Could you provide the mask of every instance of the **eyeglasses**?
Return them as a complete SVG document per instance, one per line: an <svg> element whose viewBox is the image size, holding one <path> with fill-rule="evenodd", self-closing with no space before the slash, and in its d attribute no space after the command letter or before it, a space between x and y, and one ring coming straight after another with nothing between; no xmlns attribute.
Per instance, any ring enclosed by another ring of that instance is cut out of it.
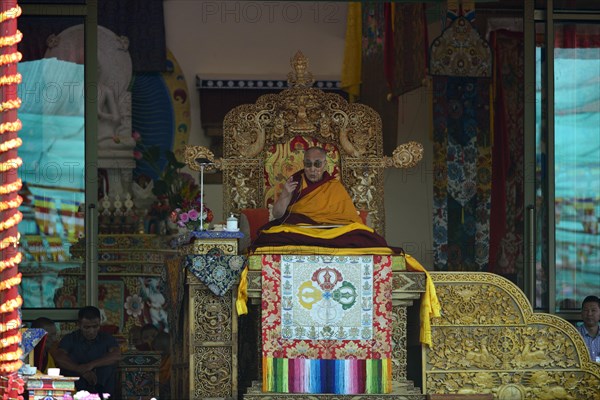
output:
<svg viewBox="0 0 600 400"><path fill-rule="evenodd" d="M306 168L310 168L313 166L316 168L321 168L325 163L325 161L323 160L316 160L313 162L312 162L309 160L305 160L304 163L304 167Z"/></svg>

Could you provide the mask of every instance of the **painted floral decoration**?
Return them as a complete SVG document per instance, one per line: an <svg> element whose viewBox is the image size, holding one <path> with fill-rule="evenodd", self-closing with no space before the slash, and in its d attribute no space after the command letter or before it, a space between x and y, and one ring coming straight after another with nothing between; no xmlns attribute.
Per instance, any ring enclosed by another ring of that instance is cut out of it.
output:
<svg viewBox="0 0 600 400"><path fill-rule="evenodd" d="M140 316L143 310L143 300L140 295L135 294L131 296L127 296L124 307L128 315L133 316L131 317L136 317Z"/></svg>

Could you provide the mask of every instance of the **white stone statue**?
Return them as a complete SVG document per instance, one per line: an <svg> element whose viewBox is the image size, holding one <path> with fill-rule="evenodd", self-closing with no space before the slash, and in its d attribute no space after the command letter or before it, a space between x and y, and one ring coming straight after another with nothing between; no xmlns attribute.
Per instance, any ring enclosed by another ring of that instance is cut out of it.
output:
<svg viewBox="0 0 600 400"><path fill-rule="evenodd" d="M129 42L126 37L120 37L105 27L98 26L98 77L97 96L98 118L98 167L106 169L108 173L109 189L111 195L124 194L130 191L132 180L132 171L136 165L133 153L135 142L131 136L132 131L131 116L131 94L128 89L132 78L132 63L128 50ZM83 25L77 25L67 29L56 35L52 35L47 39L48 48L45 54L46 58L55 57L62 60L83 63L84 40Z"/></svg>

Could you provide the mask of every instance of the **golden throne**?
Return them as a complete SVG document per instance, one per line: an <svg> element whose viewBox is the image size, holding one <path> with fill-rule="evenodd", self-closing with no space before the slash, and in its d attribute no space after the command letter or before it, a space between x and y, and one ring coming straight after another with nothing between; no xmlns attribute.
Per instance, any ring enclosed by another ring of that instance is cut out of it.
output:
<svg viewBox="0 0 600 400"><path fill-rule="evenodd" d="M385 223L383 170L388 167L409 168L414 166L422 159L423 149L421 143L411 142L398 146L391 157L383 156L382 126L379 114L368 106L356 103L349 103L339 95L325 92L312 86L314 81L307 69L309 60L299 51L291 60L292 71L288 75L289 88L279 93L262 95L254 104L244 104L233 109L226 115L223 125L223 157L215 159L214 154L204 147L190 146L186 148L185 160L192 170L200 170L195 160L199 158L207 158L223 171L223 215L238 214L244 209L255 208L266 208L271 204L287 178L294 172L301 169L303 150L312 145L318 145L328 150L329 172L336 172L350 194L357 209L368 213L371 227L381 234L385 233Z"/></svg>
<svg viewBox="0 0 600 400"><path fill-rule="evenodd" d="M433 273L445 314L432 320L432 345L415 356L409 357L407 331L411 321L410 305L426 290L426 274L394 268L392 282L392 394L350 395L351 399L378 398L425 399L426 395L408 380L407 361L422 360L423 366L409 366L423 375L421 385L429 398L477 398L522 399L531 398L600 399L600 367L591 361L581 338L572 326L556 317L533 313L531 306L516 286L500 277L485 273ZM196 159L207 158L223 171L224 215L236 214L246 209L269 207L287 177L302 167L302 149L317 144L328 150L330 172L336 172L350 194L358 210L369 212L371 226L382 235L386 231L383 198L383 170L388 167L408 168L420 161L423 150L418 142L400 145L389 158L382 154L381 121L375 110L360 104L350 104L341 97L312 87L312 76L307 70L307 60L300 52L291 59L290 87L277 94L265 94L255 102L234 108L225 116L223 158L217 158L205 147L187 147L185 160L192 169L199 170ZM240 369L238 382L238 321L230 298L207 296L198 284L189 284L189 331L182 355L190 354L189 366L183 366L189 377L189 398L237 397L239 387L245 400L295 398L326 399L347 397L338 395L314 394L264 393L258 383L244 391L241 374L262 370L258 365ZM263 299L261 269L251 269L248 273L248 298L260 306ZM239 336L248 333L239 328Z"/></svg>
<svg viewBox="0 0 600 400"><path fill-rule="evenodd" d="M288 177L303 167L303 151L312 146L320 146L327 150L328 170L341 180L359 211L370 227L383 236L385 229L384 190L384 169L389 167L408 168L415 166L422 159L423 147L419 143L411 142L398 146L390 157L383 155L383 147L381 118L375 110L363 104L349 103L340 95L329 93L314 87L312 74L308 70L308 59L299 51L291 60L292 71L288 75L289 87L276 94L262 95L255 103L241 105L228 112L223 122L223 158L218 158L207 148L199 146L187 146L184 160L192 170L201 170L196 160L207 159L212 163L209 168L220 169L223 174L223 215L240 214L250 209L269 209ZM426 289L425 273L407 272L400 263L395 263L386 284L392 293L390 300L392 326L389 333L393 342L392 377L393 394L401 393L412 399L422 399L422 393L407 380L406 358L406 337L407 309ZM261 304L261 267L250 260L250 270L248 274L248 296L251 303ZM264 395L258 383L250 388L244 398L259 398ZM322 398L318 395L310 398Z"/></svg>

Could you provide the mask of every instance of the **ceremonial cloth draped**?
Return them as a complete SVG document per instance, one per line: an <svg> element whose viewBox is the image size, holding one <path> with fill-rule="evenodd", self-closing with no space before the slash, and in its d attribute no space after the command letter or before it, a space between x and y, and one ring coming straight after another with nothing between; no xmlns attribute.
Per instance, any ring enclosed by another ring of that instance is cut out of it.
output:
<svg viewBox="0 0 600 400"><path fill-rule="evenodd" d="M216 296L224 296L237 281L239 276L243 269L246 257L235 255L226 255L219 249L215 247L207 252L205 255L188 255L184 260L186 268L208 287Z"/></svg>
<svg viewBox="0 0 600 400"><path fill-rule="evenodd" d="M263 392L356 394L363 393L391 393L391 314L392 256L316 256L262 256L262 296Z"/></svg>

